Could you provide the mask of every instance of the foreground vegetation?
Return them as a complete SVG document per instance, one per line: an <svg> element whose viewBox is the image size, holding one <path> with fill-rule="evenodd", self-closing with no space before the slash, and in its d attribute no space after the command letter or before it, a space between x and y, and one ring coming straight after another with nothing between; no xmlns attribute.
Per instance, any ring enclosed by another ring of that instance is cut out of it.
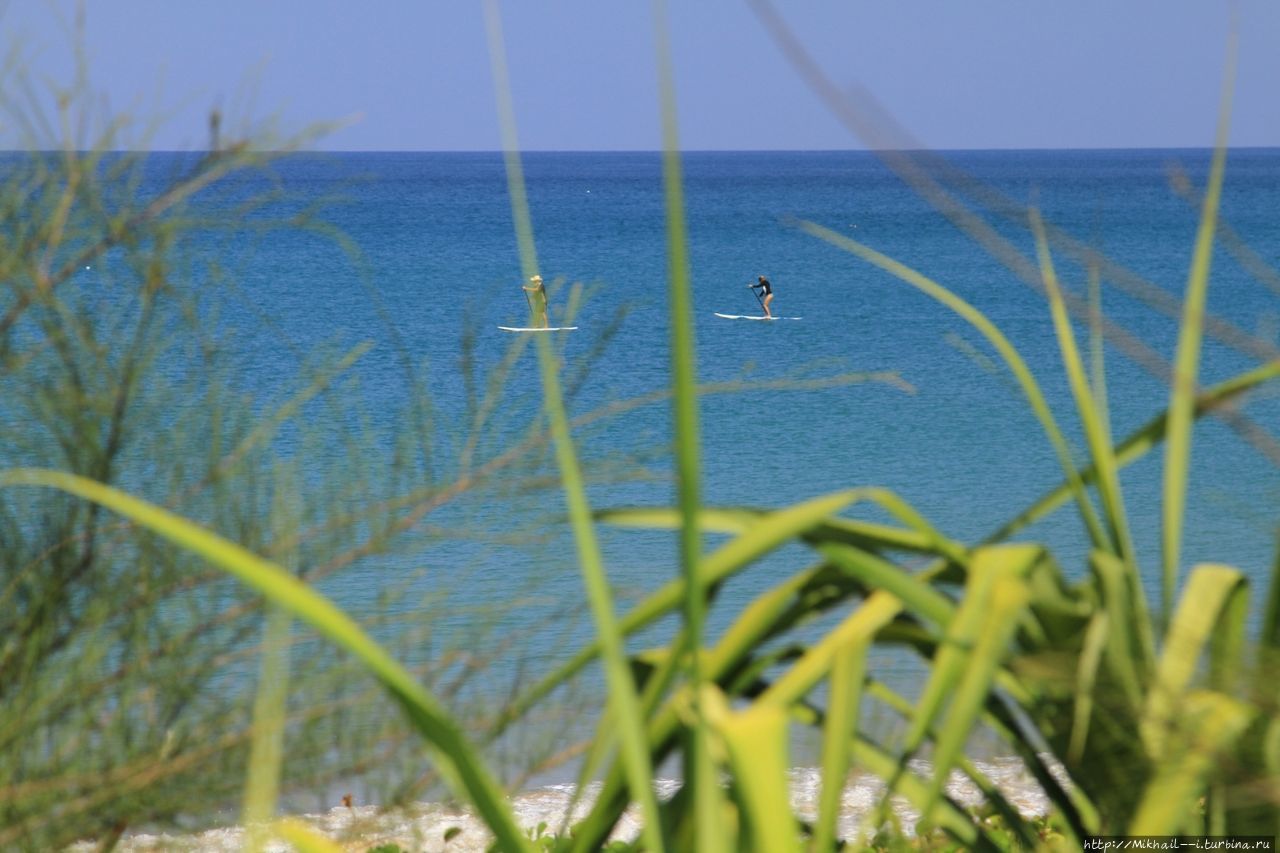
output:
<svg viewBox="0 0 1280 853"><path fill-rule="evenodd" d="M49 708L111 722L93 736L131 744L138 711L174 715L205 682L187 668L161 685L138 679L97 638L127 644L156 621L146 607L103 615L71 604L109 532L130 531L99 582L144 579L163 559L162 590L201 576L222 596L229 588L199 567L213 565L273 608L261 654L264 673L287 672L285 631L297 619L373 677L422 743L451 792L477 811L503 850L603 848L627 809L639 809L644 827L632 846L650 850L828 850L839 845L840 792L855 767L884 781L882 806L859 830L862 841L884 847L1077 848L1089 834L1277 834L1280 830L1280 561L1262 590L1234 566L1203 564L1179 571L1188 464L1196 420L1224 412L1241 425L1243 396L1280 376L1276 356L1213 387L1199 387L1198 371L1226 148L1220 141L1204 196L1166 409L1119 441L1110 433L1100 341L1106 333L1095 298L1090 311L1095 358L1086 366L1071 317L1082 305L1058 281L1052 248L1063 240L1032 211L1024 216L1036 249L1035 274L1053 321L1091 461L1078 467L1037 382L1010 341L988 319L936 281L814 222L796 227L891 274L958 315L986 339L1014 378L1062 463L1064 482L983 542L957 542L891 491L858 487L772 510L706 507L700 499L696 370L674 109L664 88L676 506L596 511L589 504L552 344L536 338L545 412L597 639L515 699L483 737L495 737L590 665L604 668L610 695L580 773L603 784L585 819L531 834L517 822L497 774L430 678L406 668L370 630L321 596L291 549L299 540L185 517L221 518L180 500L143 502L113 480L109 459L62 459L0 472L5 493L54 495L57 524L31 543L21 522L5 529L17 561L5 576L19 596L30 566L55 566L66 577L40 611L23 609L3 662L24 662L20 721L33 736L54 724ZM112 770L87 768L30 782L5 779L3 843L40 838L70 797L116 773L148 793L189 753L177 744L147 742ZM680 564L671 581L625 614L618 615L594 531L599 523L670 529L679 535ZM245 819L274 815L288 703L285 677L263 677L252 721L239 729L248 748ZM1164 453L1162 556L1159 588L1145 588L1118 473L1152 451ZM717 638L703 630L708 606L745 568L786 544L806 545L813 559L754 598ZM1047 818L1024 816L965 754L979 730L1023 760L1052 805ZM816 730L822 742L823 792L816 819L801 821L788 806L789 743L799 726ZM54 356L71 343L43 252L26 253L34 266L8 277L30 283L9 302L17 312L48 312L40 331ZM1078 515L1091 543L1086 567L1063 567L1047 548L1015 539L1031 522L1066 505ZM538 270L509 104L502 98L510 183L525 278ZM881 646L916 656L928 672L917 700L900 696L868 667L868 655ZM670 615L680 626L667 646L629 654L628 636ZM946 794L945 783L957 771L987 796L983 812L965 809ZM143 283L167 237L158 230L128 245ZM666 802L654 794L654 768L678 760L685 785ZM872 705L902 718L901 737L875 737L862 725ZM917 839L908 843L892 822L892 798L903 798L920 816ZM43 240L59 229L69 180L50 183ZM305 828L286 821L268 829L306 850L332 846ZM226 481L216 453L212 470L194 478L243 497L256 481ZM71 736L51 752L32 746L25 760L60 764L80 743ZM93 706L101 671L134 690ZM499 22L489 6L500 92L504 76ZM244 632L232 632L209 654L233 655L243 648ZM845 513L871 505L893 520L874 524ZM84 669L59 670L60 655L75 651ZM66 409L51 411L51 428L81 418ZM704 552L706 533L726 535L724 545ZM67 691L30 685L66 676ZM94 407L108 426L121 405ZM268 507L279 483L267 483L258 501ZM46 635L64 615L81 621ZM110 429L88 447L111 448ZM113 398L134 387L127 371ZM229 447L256 446L251 431ZM108 217L102 241L115 245ZM324 538L307 548L339 548Z"/></svg>
<svg viewBox="0 0 1280 853"><path fill-rule="evenodd" d="M453 550L448 532L432 522L441 511L464 520L501 485L531 528L543 522L550 456L537 419L495 418L493 401L506 394L515 353L487 375L463 361L473 395L457 429L432 409L429 375L390 333L380 345L402 364L404 411L370 413L358 378L368 342L296 354L297 371L277 387L249 389L240 370L245 352L265 337L274 351L294 346L274 328L253 323L253 297L237 290L236 257L209 247L245 247L280 234L343 245L313 199L291 199L277 165L319 131L290 138L232 136L215 115L210 152L156 159L117 151L139 144L123 119L85 136L64 128L92 128L93 95L80 83L58 92L59 114L39 115L13 75L0 80L0 114L7 129L26 128L28 153L5 154L0 182L0 625L0 849L55 849L86 836L108 843L126 831L154 825L192 827L257 809L286 791L296 806L330 802L337 784L389 802L439 794L440 783L405 746L417 736L348 654L297 629L292 618L200 556L111 511L98 496L125 490L272 561L296 583L317 586L359 571L378 577L379 597L360 615L365 627L410 664L413 682L427 684L467 721L468 737L485 741L496 714L478 689L514 691L519 665L503 670L513 683L498 684L489 660L520 661L522 637L503 616L530 592L513 588L510 602L479 604L455 593L467 583L467 566L452 565L441 579L434 555ZM500 752L504 773L516 779L564 744L549 740ZM359 286L360 255L349 246L353 284ZM30 483L57 484L66 490L17 488ZM254 703L253 684L275 685ZM529 533L520 527L502 532L517 541Z"/></svg>

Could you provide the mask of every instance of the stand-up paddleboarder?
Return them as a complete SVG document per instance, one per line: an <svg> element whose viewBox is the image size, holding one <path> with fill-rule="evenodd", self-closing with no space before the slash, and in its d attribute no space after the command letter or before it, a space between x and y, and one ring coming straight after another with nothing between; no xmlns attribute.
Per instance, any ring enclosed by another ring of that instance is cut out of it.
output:
<svg viewBox="0 0 1280 853"><path fill-rule="evenodd" d="M767 319L772 319L770 304L773 298L773 293L771 284L767 278L763 275L758 275L758 283L748 285L753 291L759 301Z"/></svg>
<svg viewBox="0 0 1280 853"><path fill-rule="evenodd" d="M530 279L529 285L522 285L522 289L526 292L526 297L529 303L531 314L531 320L544 328L548 328L547 296L541 275L534 274Z"/></svg>

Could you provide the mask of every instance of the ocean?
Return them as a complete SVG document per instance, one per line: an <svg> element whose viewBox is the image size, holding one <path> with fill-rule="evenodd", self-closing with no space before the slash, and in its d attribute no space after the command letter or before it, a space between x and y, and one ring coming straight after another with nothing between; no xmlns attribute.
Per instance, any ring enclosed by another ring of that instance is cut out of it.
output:
<svg viewBox="0 0 1280 853"><path fill-rule="evenodd" d="M1035 373L1079 460L1086 457L1046 301L895 175L873 152L691 152L682 156L699 381L738 389L701 398L701 489L707 505L778 507L839 489L874 485L894 491L950 537L975 543L1062 480L1052 448L1024 399L987 343L957 315L897 279L799 230L796 221L810 221L846 235L929 276L981 310L1003 330ZM496 153L334 153L289 155L272 166L286 206L316 206L350 245L318 232L280 233L232 244L210 238L236 284L217 321L238 330L242 385L268 401L286 395L306 352L373 345L353 369L365 411L392 415L414 404L404 380L406 363L420 370L445 437L437 443L442 471L455 468L474 392L467 369L496 370L510 357L512 376L497 398L494 419L510 425L487 431L476 458L498 453L541 406L534 349L498 327L528 320L502 155ZM669 379L665 209L658 153L525 153L523 160L540 272L551 286L552 320L561 319L576 284L585 285L572 332L556 333L565 376L576 378L569 414L577 416L666 388ZM941 152L930 170L945 180L958 173L1018 205L1037 204L1047 221L1102 252L1169 298L1180 299L1190 265L1199 209L1173 191L1171 168L1203 187L1211 153L1203 150ZM476 605L521 589L533 607L586 609L574 551L554 489L537 495L538 538L533 544L507 543L502 533L525 525L530 497L488 490L464 514L440 516L440 528L476 521L476 536L443 537L431 553L435 584L466 577L462 598ZM1208 418L1195 429L1183 565L1222 561L1264 582L1275 558L1280 469L1224 423ZM672 503L669 408L658 401L591 424L577 435L595 509ZM1222 204L1222 218L1266 263L1280 267L1280 150L1230 151ZM1219 245L1214 257L1208 311L1276 352L1280 292ZM666 535L600 527L605 566L623 601L633 600L677 575L675 540ZM1165 407L1167 383L1110 343L1106 349L1111 418L1117 439L1138 428ZM1153 595L1158 574L1161 458L1157 452L1124 471L1123 482L1139 557ZM1104 275L1101 302L1106 315L1169 363L1179 322ZM413 559L368 561L325 582L323 591L360 618L376 616L379 586L396 584ZM753 595L814 559L792 545L766 558L723 590L710 619L713 634ZM1068 506L1016 537L1049 544L1071 578L1084 573L1087 542L1075 511ZM1213 384L1257 362L1220 340L1208 340L1201 383ZM987 220L1025 256L1035 258L1028 231L969 197L964 209ZM765 324L715 316L760 313L749 286L760 274L770 278L774 313L798 319ZM525 642L521 666L549 667L564 655L562 631ZM1280 400L1273 390L1248 401L1242 412L1271 433L1280 427ZM890 655L876 660L877 673L908 690L919 669ZM1086 270L1065 253L1055 258L1066 288L1085 296ZM169 172L174 155L156 154L157 175ZM644 642L662 638L670 625L647 631ZM260 177L245 177L246 193L264 186ZM855 506L849 514L883 517Z"/></svg>
<svg viewBox="0 0 1280 853"><path fill-rule="evenodd" d="M983 312L1003 330L1032 369L1080 460L1086 457L1045 299L992 257L868 152L688 152L683 158L698 375L703 383L743 383L741 392L707 395L701 402L703 496L710 505L777 507L838 489L875 485L894 491L947 534L966 543L982 539L1062 479L1048 440L990 346L957 315L893 277L797 229L796 220L812 221L860 241L938 281ZM497 366L515 341L499 325L524 325L527 315L502 157L495 153L346 153L292 156L276 165L280 183L301 204L328 199L324 215L360 249L357 262L326 236L305 234L255 244L239 270L240 288L255 309L278 320L249 361L249 382L276 382L289 375L291 354L325 342L375 344L357 369L374 411L406 406L398 348L428 369L432 404L454 421L463 413L462 354L484 370ZM651 153L528 153L523 158L539 269L552 288L552 319L562 316L572 283L586 284L587 294L562 343L565 376L587 373L571 404L572 416L668 386L668 333L665 214L659 154ZM1211 152L1201 150L944 152L926 169L954 186L954 172L1018 205L1036 204L1048 222L1095 248L1167 297L1181 299L1200 212L1170 184L1174 171L1203 188ZM1223 423L1207 418L1195 432L1183 563L1228 562L1262 581L1273 563L1280 470ZM595 425L581 434L580 453L599 464L636 454L651 477L624 476L592 483L593 507L671 504L669 409L657 403ZM1267 262L1280 262L1280 150L1237 150L1229 155L1221 213L1225 222ZM459 545L458 560L480 565L474 581L486 597L525 577L559 603L582 596L573 543L554 520L537 551ZM1208 311L1276 350L1280 294L1220 246L1215 253ZM603 527L605 568L625 598L653 589L677 573L672 537ZM1119 439L1165 407L1167 383L1110 344L1106 351L1112 424ZM1155 595L1159 558L1160 453L1125 469L1123 481L1140 561ZM1107 276L1100 297L1106 316L1169 363L1179 323ZM712 617L713 631L770 581L807 564L812 556L796 546L773 555L725 589ZM1069 577L1084 573L1087 545L1078 515L1068 506L1017 537L1050 544ZM541 400L532 346L520 355L498 408L516 424L535 416ZM1255 362L1212 337L1206 344L1201 380L1210 385ZM725 320L715 315L760 313L748 284L765 274L775 287L774 312L802 319L771 323ZM966 204L1029 258L1035 246L1027 230L971 200ZM339 603L362 610L375 573L356 572L327 590ZM887 371L899 378L804 390L802 380ZM1275 392L1249 402L1243 411L1266 429L1280 425ZM1068 290L1087 296L1086 272L1061 252L1058 270ZM507 508L497 502L479 511L501 533ZM553 492L541 508L563 511ZM1076 323L1082 348L1089 330Z"/></svg>
<svg viewBox="0 0 1280 853"><path fill-rule="evenodd" d="M778 506L837 489L874 484L896 491L945 532L965 542L982 538L1062 479L1059 467L1031 411L986 342L958 316L905 284L793 226L806 219L845 234L931 277L982 311L1004 331L1036 375L1060 424L1080 453L1083 446L1045 299L986 253L867 152L688 153L683 158L699 381L742 382L743 392L704 397L701 405L703 494L710 505ZM301 204L328 198L325 216L360 248L357 261L326 236L306 234L255 242L237 271L244 307L276 318L273 333L246 340L246 383L267 390L288 375L300 352L324 344L374 343L356 370L375 406L404 405L397 348L429 369L433 403L445 412L460 412L462 337L473 334L474 363L493 367L514 341L499 325L524 325L527 314L501 156L493 153L345 153L295 156L276 165L281 183ZM523 157L540 270L552 287L552 316L564 309L570 283L587 284L588 295L562 343L566 375L588 371L570 414L666 387L668 340L664 207L659 156L651 153L529 153ZM1203 187L1209 151L951 151L944 163L1020 204L1034 200L1048 220L1177 300L1185 286L1199 211L1169 188L1172 165ZM1195 432L1185 562L1226 561L1262 578L1274 554L1274 504L1280 485L1277 469L1223 424L1208 418ZM1240 149L1229 156L1221 215L1247 244L1273 265L1280 257L1280 151ZM1274 351L1280 295L1217 248L1207 307ZM1113 432L1124 437L1165 405L1167 385L1109 345L1107 363ZM583 439L583 454L596 459L669 441L668 409L655 404L595 429ZM1104 279L1102 301L1107 317L1170 361L1178 322ZM1159 453L1124 472L1141 562L1150 569L1158 560ZM628 545L627 534L605 557L621 582L649 587L670 576L672 557ZM1051 543L1067 567L1080 566L1085 542L1078 520L1067 510L1021 537ZM598 483L591 492L596 507L672 500L671 483ZM1202 384L1217 382L1256 361L1210 338L1201 370ZM750 285L762 273L774 283L774 312L802 319L768 324L720 319L715 313L759 314ZM516 365L510 411L539 405L535 356L530 346ZM874 381L816 390L787 389L784 382L862 373L894 372L902 383ZM1061 255L1056 260L1065 286L1084 297L1087 291L1083 268ZM1265 427L1280 423L1274 398L1259 395L1244 411ZM1032 236L1007 222L992 220L1020 251L1033 258Z"/></svg>

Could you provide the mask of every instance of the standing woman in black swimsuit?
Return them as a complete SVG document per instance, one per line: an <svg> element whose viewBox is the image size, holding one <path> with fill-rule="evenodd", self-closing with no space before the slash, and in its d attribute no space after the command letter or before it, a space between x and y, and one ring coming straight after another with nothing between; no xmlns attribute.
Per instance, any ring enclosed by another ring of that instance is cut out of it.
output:
<svg viewBox="0 0 1280 853"><path fill-rule="evenodd" d="M760 275L756 284L748 285L752 290L760 289L763 296L761 303L765 313L766 318L772 319L770 308L770 304L773 298L773 294L771 284L765 276Z"/></svg>

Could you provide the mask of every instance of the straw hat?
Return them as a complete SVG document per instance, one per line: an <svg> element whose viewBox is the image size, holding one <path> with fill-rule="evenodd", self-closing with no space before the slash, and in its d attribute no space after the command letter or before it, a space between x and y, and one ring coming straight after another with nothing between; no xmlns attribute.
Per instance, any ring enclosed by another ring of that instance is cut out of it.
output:
<svg viewBox="0 0 1280 853"><path fill-rule="evenodd" d="M530 281L539 283L542 282L542 277L536 274L530 277Z"/></svg>

